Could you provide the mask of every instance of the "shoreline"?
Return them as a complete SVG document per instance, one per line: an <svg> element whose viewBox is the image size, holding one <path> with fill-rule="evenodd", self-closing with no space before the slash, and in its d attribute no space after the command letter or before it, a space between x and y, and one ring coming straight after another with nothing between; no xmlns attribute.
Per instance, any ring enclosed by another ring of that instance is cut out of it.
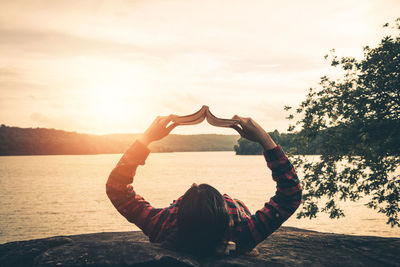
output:
<svg viewBox="0 0 400 267"><path fill-rule="evenodd" d="M0 157L8 157L35 156L81 156L102 155L121 155L125 152L120 152L122 153L101 153L81 154L20 154L16 155L10 154L4 155L0 155ZM185 150L183 151L151 151L151 154L156 154L161 153L159 154L171 153L175 153L196 152L230 152L235 153L235 151L233 150ZM242 155L236 154L239 156L261 156L257 154L249 155Z"/></svg>

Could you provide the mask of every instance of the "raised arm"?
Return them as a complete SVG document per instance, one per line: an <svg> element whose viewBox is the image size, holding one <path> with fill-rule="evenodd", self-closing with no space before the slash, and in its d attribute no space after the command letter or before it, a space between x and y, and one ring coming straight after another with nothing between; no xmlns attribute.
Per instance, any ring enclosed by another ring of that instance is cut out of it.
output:
<svg viewBox="0 0 400 267"><path fill-rule="evenodd" d="M158 221L157 217L164 209L156 209L152 206L133 190L132 182L138 166L143 165L150 151L147 147L151 142L162 138L169 134L171 130L177 126L177 124L172 124L166 127L173 117L173 115L166 117L157 117L152 124L143 135L139 137L123 155L120 160L110 174L106 184L106 192L112 203L121 215L123 215L128 221L137 225L153 242L156 237L155 228Z"/></svg>
<svg viewBox="0 0 400 267"><path fill-rule="evenodd" d="M284 153L281 147L276 145L270 136L255 121L250 118L244 118L235 116L240 122L232 127L238 131L242 137L246 138L252 141L258 142L264 147L264 156L267 162L267 166L272 170L272 178L277 184L277 190L275 194L265 205L249 218L243 220L238 230L239 235L238 238L238 248L243 251L249 251L280 227L282 223L288 219L296 210L300 206L302 191L299 180L293 167Z"/></svg>

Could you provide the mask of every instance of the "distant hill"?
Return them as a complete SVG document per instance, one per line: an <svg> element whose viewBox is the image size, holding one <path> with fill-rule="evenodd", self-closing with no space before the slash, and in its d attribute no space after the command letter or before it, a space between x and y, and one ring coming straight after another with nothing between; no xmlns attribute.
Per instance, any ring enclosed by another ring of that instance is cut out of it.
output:
<svg viewBox="0 0 400 267"><path fill-rule="evenodd" d="M84 134L53 129L41 128L28 128L10 127L2 124L0 128L0 155L65 155L119 153L123 153L136 138L140 134L114 134L102 135ZM232 151L234 146L239 138L239 135L199 134L201 135L180 135L172 134L161 140L153 143L149 146L152 152L169 152L192 151Z"/></svg>

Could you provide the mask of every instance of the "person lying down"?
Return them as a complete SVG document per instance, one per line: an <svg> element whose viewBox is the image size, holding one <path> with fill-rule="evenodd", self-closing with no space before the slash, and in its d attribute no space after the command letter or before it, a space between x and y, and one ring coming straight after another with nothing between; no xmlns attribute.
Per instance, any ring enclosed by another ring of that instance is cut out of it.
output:
<svg viewBox="0 0 400 267"><path fill-rule="evenodd" d="M260 144L263 148L263 154L269 167L272 171L272 178L277 184L276 194L258 210L253 215L242 201L232 198L226 194L222 195L219 191L209 184L193 184L185 193L166 208L155 208L134 190L132 183L137 167L144 164L150 152L148 146L151 142L162 139L170 133L179 123L173 121L179 117L175 115L157 117L147 130L137 139L123 155L109 176L106 185L106 193L118 212L130 222L136 224L149 238L150 242L161 243L166 247L192 254L196 256L214 256L226 254L233 241L235 250L234 254L245 254L249 252L281 226L295 211L301 203L302 190L296 172L280 146L276 144L264 129L251 118L240 117L236 115L232 118L235 122L229 126L239 132L242 137Z"/></svg>

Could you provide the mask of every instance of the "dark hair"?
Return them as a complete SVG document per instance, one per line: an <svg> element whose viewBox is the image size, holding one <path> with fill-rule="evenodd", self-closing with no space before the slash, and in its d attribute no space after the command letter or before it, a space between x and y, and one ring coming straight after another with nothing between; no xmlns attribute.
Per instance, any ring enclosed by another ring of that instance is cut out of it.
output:
<svg viewBox="0 0 400 267"><path fill-rule="evenodd" d="M191 188L187 190L182 198L178 208L177 217L177 227L174 240L176 248L193 254L197 256L219 255L225 251L226 243L229 233L230 216L224 198L217 189L207 184L202 184L198 185L194 184Z"/></svg>

